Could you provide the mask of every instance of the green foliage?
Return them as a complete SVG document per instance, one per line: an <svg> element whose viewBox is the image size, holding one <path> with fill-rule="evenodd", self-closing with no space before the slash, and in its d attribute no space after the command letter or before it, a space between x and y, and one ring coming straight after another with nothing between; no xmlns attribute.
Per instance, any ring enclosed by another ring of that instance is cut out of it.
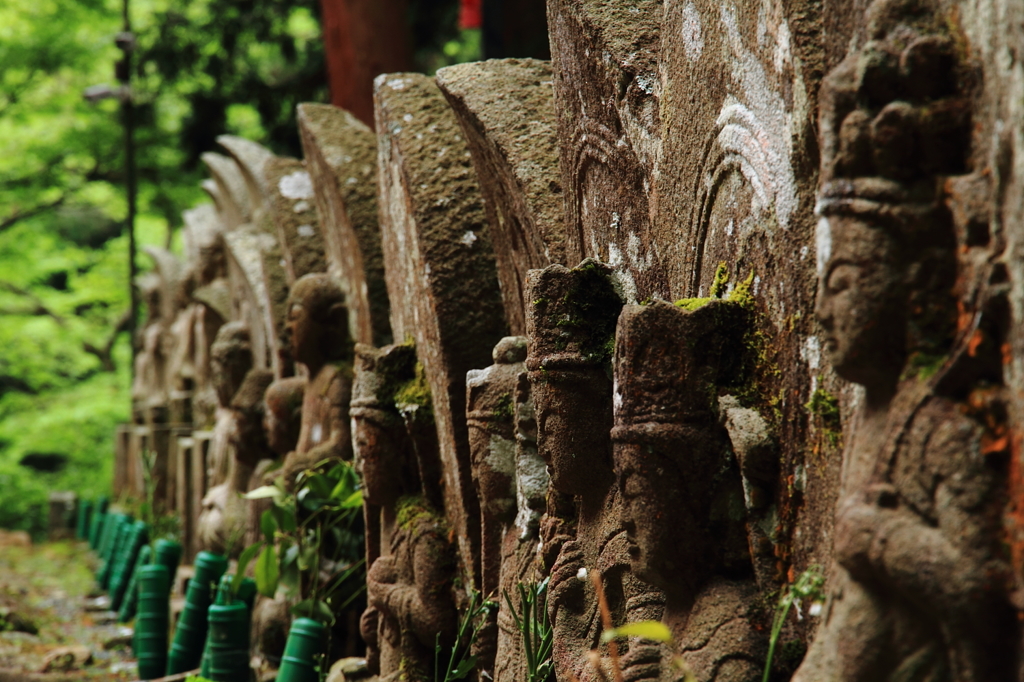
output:
<svg viewBox="0 0 1024 682"><path fill-rule="evenodd" d="M527 682L550 682L554 675L552 652L554 635L549 619L546 601L548 578L540 583L532 583L528 586L519 583L518 587L520 608L516 609L507 591L503 594L516 628L521 633L527 666Z"/></svg>
<svg viewBox="0 0 1024 682"><path fill-rule="evenodd" d="M360 597L365 589L365 560L363 556L362 495L357 474L350 463L338 460L326 460L297 476L295 494L288 493L280 484L259 487L246 495L247 499L270 499L273 506L261 516L262 540L245 549L240 557L237 575L243 574L246 566L255 556L254 575L258 592L272 598L281 583L298 602L291 608L293 614L333 624L335 613L343 610ZM303 587L302 574L320 575L322 565L334 566L334 573L324 587L320 580L311 580Z"/></svg>
<svg viewBox="0 0 1024 682"><path fill-rule="evenodd" d="M88 87L104 84L117 88L112 67L123 56L113 41L122 28L122 0L5 0L0 3L0 243L0 480L5 504L0 511L0 525L42 533L47 489L68 488L88 498L109 492L115 425L129 419L130 345L125 335L129 302L125 180L125 150L121 103L117 97L91 103L82 97ZM201 154L216 149L215 137L228 132L260 142L279 154L299 156L300 146L293 108L301 101L327 101L318 0L189 0L131 0L131 21L138 42L132 58L132 97L135 104L138 194L137 236L139 245L177 246L182 211L203 200ZM474 36L458 34L456 0L413 1L407 16L420 69L432 71L472 53ZM38 473L17 463L30 453L66 455L70 464L59 473ZM139 265L144 271L150 263L142 256Z"/></svg>
<svg viewBox="0 0 1024 682"><path fill-rule="evenodd" d="M824 599L824 576L819 565L812 565L800 574L791 586L783 592L776 609L769 641L769 649L761 682L769 681L775 650L783 627L790 610L794 604L799 609L802 601L819 602Z"/></svg>
<svg viewBox="0 0 1024 682"><path fill-rule="evenodd" d="M470 653L486 620L485 616L498 608L496 603L482 599L477 591L470 593L470 601L466 609L462 612L455 641L448 653L448 660L442 672L440 668L444 648L440 642L440 634L438 634L435 643L435 659L434 682L454 682L466 678L476 666L476 657Z"/></svg>

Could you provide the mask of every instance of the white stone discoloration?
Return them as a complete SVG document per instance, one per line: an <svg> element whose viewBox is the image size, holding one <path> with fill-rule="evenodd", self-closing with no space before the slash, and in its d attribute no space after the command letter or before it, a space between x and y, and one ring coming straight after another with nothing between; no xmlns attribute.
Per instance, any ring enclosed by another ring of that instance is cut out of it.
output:
<svg viewBox="0 0 1024 682"><path fill-rule="evenodd" d="M495 471L505 474L514 479L516 474L515 455L515 444L514 440L508 439L495 434L491 434L488 453L485 459L486 463Z"/></svg>
<svg viewBox="0 0 1024 682"><path fill-rule="evenodd" d="M472 246L476 242L478 238L475 232L470 230L467 230L460 239L460 243L466 246Z"/></svg>
<svg viewBox="0 0 1024 682"><path fill-rule="evenodd" d="M817 222L816 233L816 269L818 277L821 278L824 274L827 263L831 255L832 245L832 241L830 225L827 217L821 216Z"/></svg>
<svg viewBox="0 0 1024 682"><path fill-rule="evenodd" d="M792 117L781 94L771 88L771 82L759 58L744 46L735 11L723 5L721 9L721 20L732 54L732 81L738 92L727 97L716 123L718 130L718 144L739 168L754 190L753 209L756 214L774 205L777 222L784 230L789 227L790 219L798 204L796 182L791 159ZM785 36L788 47L788 28L784 31L780 28L777 33ZM782 59L789 53L787 47L780 54Z"/></svg>
<svg viewBox="0 0 1024 682"><path fill-rule="evenodd" d="M315 235L315 231L312 225L304 224L297 227L297 232L299 236L309 238L307 237L312 237Z"/></svg>
<svg viewBox="0 0 1024 682"><path fill-rule="evenodd" d="M812 335L807 338L801 350L801 357L808 365L809 369L816 370L821 367L821 345L818 337Z"/></svg>
<svg viewBox="0 0 1024 682"><path fill-rule="evenodd" d="M685 54L691 62L695 62L701 57L704 47L704 43L699 12L694 4L692 0L684 6L683 11L682 34Z"/></svg>
<svg viewBox="0 0 1024 682"><path fill-rule="evenodd" d="M289 199L300 200L309 200L314 198L314 191L312 181L308 172L304 171L297 171L281 177L279 181L278 188L282 196Z"/></svg>

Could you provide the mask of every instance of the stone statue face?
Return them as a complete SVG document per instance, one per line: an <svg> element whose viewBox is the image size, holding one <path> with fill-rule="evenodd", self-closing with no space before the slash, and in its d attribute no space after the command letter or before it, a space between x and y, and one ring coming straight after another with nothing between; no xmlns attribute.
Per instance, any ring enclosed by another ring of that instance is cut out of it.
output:
<svg viewBox="0 0 1024 682"><path fill-rule="evenodd" d="M824 332L826 345L836 372L845 379L869 386L896 380L903 366L906 350L906 295L902 292L904 279L893 263L896 258L891 238L882 229L871 227L860 218L839 215L829 217L832 251L819 280L816 314Z"/></svg>
<svg viewBox="0 0 1024 682"><path fill-rule="evenodd" d="M292 347L294 359L305 364L312 360L311 353L319 344L318 324L313 320L305 306L298 302L292 302L289 306L287 321L287 326L291 336Z"/></svg>
<svg viewBox="0 0 1024 682"><path fill-rule="evenodd" d="M292 287L287 305L288 312L286 324L291 337L293 358L315 372L325 363L335 359L350 359L351 348L347 324L347 312L344 305L344 295L339 286L329 275L318 273L310 273L297 280Z"/></svg>
<svg viewBox="0 0 1024 682"><path fill-rule="evenodd" d="M210 363L213 383L220 405L225 407L229 405L233 397L239 388L246 374L251 368L252 361L251 354L247 348L243 351L233 352L223 355L212 355Z"/></svg>
<svg viewBox="0 0 1024 682"><path fill-rule="evenodd" d="M393 505L403 493L403 480L402 443L396 442L395 429L386 428L375 420L364 416L353 416L352 421L353 444L354 456L357 468L362 476L364 497L368 503L379 506Z"/></svg>
<svg viewBox="0 0 1024 682"><path fill-rule="evenodd" d="M566 494L603 495L612 479L609 435L612 419L610 405L605 406L603 400L594 398L609 387L597 377L582 373L570 381L532 381L533 398L537 422L538 451L548 467L554 489Z"/></svg>
<svg viewBox="0 0 1024 682"><path fill-rule="evenodd" d="M637 443L617 443L616 448L616 467L621 499L620 515L627 533L632 571L640 578L656 586L666 590L676 587L682 576L692 572L687 569L687 562L711 561L708 557L701 557L702 532L690 507L686 483L679 474L676 467L644 445Z"/></svg>

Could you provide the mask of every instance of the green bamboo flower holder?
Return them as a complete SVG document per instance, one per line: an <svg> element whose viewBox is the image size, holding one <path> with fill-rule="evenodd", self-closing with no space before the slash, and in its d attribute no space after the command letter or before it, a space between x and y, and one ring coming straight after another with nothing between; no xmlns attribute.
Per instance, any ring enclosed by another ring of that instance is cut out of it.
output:
<svg viewBox="0 0 1024 682"><path fill-rule="evenodd" d="M201 662L208 626L208 613L214 586L227 569L227 561L225 557L204 551L197 555L194 565L195 574L189 583L184 607L179 617L167 663L167 675L177 674L198 668Z"/></svg>
<svg viewBox="0 0 1024 682"><path fill-rule="evenodd" d="M131 577L128 582L124 597L121 604L118 616L118 622L123 623L129 622L134 616L136 612L138 603L138 583L142 567L149 563L150 557L152 552L150 546L146 545L140 549L135 562Z"/></svg>
<svg viewBox="0 0 1024 682"><path fill-rule="evenodd" d="M116 528L112 534L112 540L109 544L106 556L98 578L99 585L102 589L109 590L113 569L121 550L122 545L127 541L128 537L132 530L133 521L128 517L123 514L120 519L116 519Z"/></svg>
<svg viewBox="0 0 1024 682"><path fill-rule="evenodd" d="M93 507L93 513L90 521L89 540L90 547L95 551L99 548L99 540L108 508L109 502L108 498L101 496L96 501Z"/></svg>
<svg viewBox="0 0 1024 682"><path fill-rule="evenodd" d="M112 569L110 584L111 609L119 610L139 552L148 541L148 524L138 520L132 526L127 537L123 543Z"/></svg>
<svg viewBox="0 0 1024 682"><path fill-rule="evenodd" d="M173 588L174 581L183 552L183 548L181 544L175 541L164 539L158 539L152 546L152 562L161 564L167 566L171 579L170 587Z"/></svg>
<svg viewBox="0 0 1024 682"><path fill-rule="evenodd" d="M92 511L92 502L88 500L81 500L78 507L77 514L76 532L75 537L80 540L88 540L90 524L90 519Z"/></svg>
<svg viewBox="0 0 1024 682"><path fill-rule="evenodd" d="M149 564L141 567L138 590L138 611L135 621L135 632L133 646L138 663L139 677L143 680L155 679L164 676L168 661L167 643L168 639L169 615L168 585L170 580L166 566L156 564Z"/></svg>
<svg viewBox="0 0 1024 682"><path fill-rule="evenodd" d="M277 682L319 682L320 677L317 668L317 657L325 652L324 640L325 628L320 622L307 618L298 618L292 622L277 678Z"/></svg>

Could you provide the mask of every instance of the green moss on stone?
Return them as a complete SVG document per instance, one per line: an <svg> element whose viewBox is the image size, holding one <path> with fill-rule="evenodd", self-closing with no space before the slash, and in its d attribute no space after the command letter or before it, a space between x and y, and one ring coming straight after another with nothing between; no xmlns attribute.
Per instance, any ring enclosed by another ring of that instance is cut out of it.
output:
<svg viewBox="0 0 1024 682"><path fill-rule="evenodd" d="M417 362L414 377L398 386L395 392L395 402L399 407L408 406L415 406L427 408L432 407L432 396L430 387L425 377L425 372L421 363Z"/></svg>

